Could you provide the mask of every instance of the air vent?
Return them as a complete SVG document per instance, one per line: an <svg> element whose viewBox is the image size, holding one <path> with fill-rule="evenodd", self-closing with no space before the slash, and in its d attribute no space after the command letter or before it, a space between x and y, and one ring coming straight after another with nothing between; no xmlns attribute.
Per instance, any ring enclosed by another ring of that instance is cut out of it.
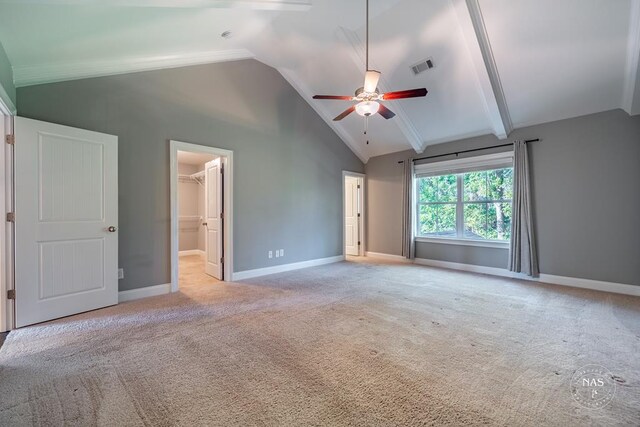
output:
<svg viewBox="0 0 640 427"><path fill-rule="evenodd" d="M415 76L416 75L428 70L434 68L434 64L432 58L428 58L424 60L410 67Z"/></svg>

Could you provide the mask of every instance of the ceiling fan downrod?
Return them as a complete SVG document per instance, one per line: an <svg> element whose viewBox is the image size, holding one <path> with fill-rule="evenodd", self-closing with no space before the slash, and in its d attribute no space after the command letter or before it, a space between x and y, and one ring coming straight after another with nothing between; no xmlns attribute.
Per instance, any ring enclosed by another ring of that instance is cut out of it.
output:
<svg viewBox="0 0 640 427"><path fill-rule="evenodd" d="M366 34L365 39L366 37L366 44L365 42L366 47L365 50L366 50L365 54L366 58L366 71L369 71L369 0L366 0Z"/></svg>

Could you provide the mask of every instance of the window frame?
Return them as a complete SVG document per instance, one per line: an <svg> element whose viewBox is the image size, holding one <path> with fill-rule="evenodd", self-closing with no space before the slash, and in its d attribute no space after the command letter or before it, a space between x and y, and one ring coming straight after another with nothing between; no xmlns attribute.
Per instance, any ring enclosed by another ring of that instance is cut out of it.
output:
<svg viewBox="0 0 640 427"><path fill-rule="evenodd" d="M418 242L435 243L498 248L504 249L509 247L509 240L485 239L476 239L464 237L464 205L471 204L507 203L513 200L498 200L464 201L464 173L510 168L513 168L513 153L512 151L481 156L429 163L415 166L413 181L413 193L415 198L414 209L415 218L414 240ZM419 235L420 224L419 217L421 206L436 205L441 204L456 204L456 237L424 236ZM457 196L455 202L434 202L430 203L420 202L418 179L442 175L456 175Z"/></svg>

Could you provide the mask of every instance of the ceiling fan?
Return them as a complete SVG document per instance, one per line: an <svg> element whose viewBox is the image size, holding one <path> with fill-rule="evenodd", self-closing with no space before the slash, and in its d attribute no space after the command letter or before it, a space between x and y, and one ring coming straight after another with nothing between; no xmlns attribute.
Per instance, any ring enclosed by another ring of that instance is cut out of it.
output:
<svg viewBox="0 0 640 427"><path fill-rule="evenodd" d="M359 115L365 117L365 127L367 118L378 113L386 119L392 119L396 114L379 102L381 101L420 97L426 96L427 92L426 88L413 89L407 90L384 93L380 93L377 87L381 72L369 69L369 0L366 0L366 65L364 86L357 89L354 96L318 95L313 96L313 99L319 99L357 101L357 103L353 105L337 116L332 120L339 121L355 111Z"/></svg>

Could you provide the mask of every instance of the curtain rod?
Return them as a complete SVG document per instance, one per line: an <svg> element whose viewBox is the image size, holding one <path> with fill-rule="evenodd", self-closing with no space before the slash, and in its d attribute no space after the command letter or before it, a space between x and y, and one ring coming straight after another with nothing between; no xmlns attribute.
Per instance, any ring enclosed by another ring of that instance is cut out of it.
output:
<svg viewBox="0 0 640 427"><path fill-rule="evenodd" d="M514 144L512 143L507 143L480 148L464 150L451 153L422 157L413 159L414 162L421 160L437 158L454 155L457 157L460 154L479 151L496 148L511 146ZM537 142L541 139L537 138L535 139L526 140L523 142L528 143L533 142ZM404 161L398 161L398 163L404 163Z"/></svg>

